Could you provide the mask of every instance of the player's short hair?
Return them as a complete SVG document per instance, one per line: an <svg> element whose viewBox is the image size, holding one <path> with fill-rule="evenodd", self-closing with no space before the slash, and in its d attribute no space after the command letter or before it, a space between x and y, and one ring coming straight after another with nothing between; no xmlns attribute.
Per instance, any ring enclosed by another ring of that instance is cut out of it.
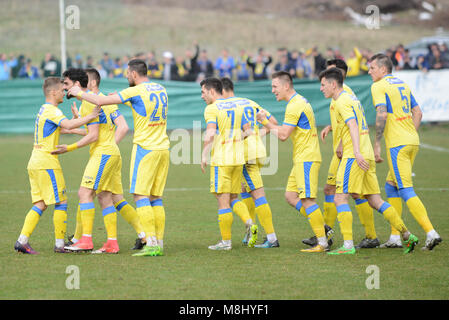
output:
<svg viewBox="0 0 449 320"><path fill-rule="evenodd" d="M375 61L379 67L385 66L387 70L388 73L391 73L393 69L393 64L389 56L386 55L381 53L380 53L373 55L369 60L370 64L371 63Z"/></svg>
<svg viewBox="0 0 449 320"><path fill-rule="evenodd" d="M348 67L345 61L341 59L329 59L328 61L327 59L326 65L329 66L333 65L337 68L342 70L343 72L344 70L344 74L346 74L348 70Z"/></svg>
<svg viewBox="0 0 449 320"><path fill-rule="evenodd" d="M43 91L45 96L47 96L50 90L51 90L62 84L62 80L58 77L49 77L45 79L43 85Z"/></svg>
<svg viewBox="0 0 449 320"><path fill-rule="evenodd" d="M68 78L74 82L79 81L80 84L82 88L86 88L88 84L88 76L86 72L83 69L79 68L70 68L63 72L63 78Z"/></svg>
<svg viewBox="0 0 449 320"><path fill-rule="evenodd" d="M276 79L277 78L284 82L287 82L292 89L293 85L293 79L290 73L289 73L285 71L277 71L279 72L274 72L272 75L272 79Z"/></svg>
<svg viewBox="0 0 449 320"><path fill-rule="evenodd" d="M88 68L84 70L88 75L88 77L92 77L92 79L96 81L97 85L98 86L99 86L101 81L101 77L98 71L94 68Z"/></svg>
<svg viewBox="0 0 449 320"><path fill-rule="evenodd" d="M144 60L140 59L133 59L128 62L128 66L130 71L136 71L138 75L143 76L147 76L147 66Z"/></svg>
<svg viewBox="0 0 449 320"><path fill-rule="evenodd" d="M222 83L223 87L223 90L228 92L232 91L233 93L234 89L234 85L231 79L227 77L224 77L220 79Z"/></svg>
<svg viewBox="0 0 449 320"><path fill-rule="evenodd" d="M217 93L222 94L223 89L223 85L221 80L217 78L213 77L209 77L209 78L204 79L200 82L200 86L203 87L203 86L208 90L214 89Z"/></svg>
<svg viewBox="0 0 449 320"><path fill-rule="evenodd" d="M343 75L341 70L335 67L328 69L322 71L319 75L319 79L320 81L324 78L327 80L335 80L340 87L343 85Z"/></svg>

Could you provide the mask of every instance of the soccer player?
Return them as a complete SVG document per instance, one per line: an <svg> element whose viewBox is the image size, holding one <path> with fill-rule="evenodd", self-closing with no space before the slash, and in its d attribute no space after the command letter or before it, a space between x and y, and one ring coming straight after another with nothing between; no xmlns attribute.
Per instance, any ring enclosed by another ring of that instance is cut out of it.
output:
<svg viewBox="0 0 449 320"><path fill-rule="evenodd" d="M81 118L68 120L57 106L63 102L64 94L63 85L60 78L50 77L44 80L43 89L46 101L41 107L36 118L34 136L34 147L27 168L30 181L33 206L28 213L19 237L14 247L16 251L28 254L38 254L29 244L28 240L36 227L42 214L49 205L55 204L53 220L55 233L55 242L54 253L65 253L64 246L64 239L66 231L67 209L67 199L65 182L59 161L58 156L50 154L59 142L59 133L76 133L77 128L87 123L99 115L99 108L93 108L91 113Z"/></svg>
<svg viewBox="0 0 449 320"><path fill-rule="evenodd" d="M421 122L422 112L408 85L401 80L391 74L393 66L389 57L383 54L376 54L370 60L369 72L373 81L371 88L373 103L376 109L376 136L374 148L375 162L382 163L380 141L384 135L389 169L386 181L385 188L388 200L401 215L402 211L402 200L404 201L415 219L426 232L426 241L423 250L431 250L443 240L435 230L430 221L425 207L414 191L412 179L412 169L414 161L419 149L419 137L417 131ZM392 229L390 239L381 247L401 247L398 231Z"/></svg>
<svg viewBox="0 0 449 320"><path fill-rule="evenodd" d="M254 247L257 240L258 227L253 222L245 205L238 200L238 193L240 192L242 171L245 163L243 138L252 133L250 125L244 115L244 106L249 104L246 99L234 98L224 99L222 95L223 89L222 82L217 78L206 78L200 82L202 99L208 104L203 114L207 125L202 155L201 167L203 174L207 165L207 158L211 152L210 192L214 194L218 203L218 219L222 240L216 244L207 247L212 250L232 250L231 231L233 219L231 205L235 211L239 211L239 216L245 223L250 236L248 240L248 247Z"/></svg>
<svg viewBox="0 0 449 320"><path fill-rule="evenodd" d="M279 243L274 228L272 218L272 212L265 195L262 177L259 171L263 164L263 160L266 156L266 150L260 136L260 132L256 117L257 112L264 109L255 102L251 100L242 98L237 98L244 109L244 115L250 124L253 134L249 135L244 141L244 147L245 163L243 166L242 178L244 186L242 190L241 196L250 214L251 219L255 224L257 215L267 235L267 239L262 245L254 245L258 248L270 248L279 247ZM235 97L234 90L234 86L232 80L228 78L220 78L223 85L223 97L226 99ZM273 124L277 125L277 120L266 109L267 117ZM242 244L247 245L249 233L246 234ZM234 210L235 205L241 200L235 199L231 204Z"/></svg>
<svg viewBox="0 0 449 320"><path fill-rule="evenodd" d="M118 253L119 249L117 241L116 211L120 211L125 218L135 229L139 236L139 240L145 238L137 213L124 199L121 180L121 158L119 149L117 145L123 138L128 130L127 124L116 104L102 107L99 117L88 123L86 136L75 144L76 148L80 148L86 145L90 145L90 158L86 167L78 194L80 198L77 214L77 222L75 235L71 240L73 244L65 248L71 251L93 250L92 231L95 212L93 202L96 195L102 208L104 221L108 237L107 242L98 250L93 253ZM71 68L64 72L64 89L68 90L74 85L80 85L85 92L91 92L98 95L102 95L99 91L100 76L97 70L93 69L84 70ZM83 100L80 109L82 116L95 106ZM66 145L61 145L54 153L64 153L68 150Z"/></svg>
<svg viewBox="0 0 449 320"><path fill-rule="evenodd" d="M352 213L348 203L348 195L352 193L363 194L372 208L378 210L391 225L401 232L402 237L407 245L404 253L412 252L419 239L409 232L404 223L394 208L389 203L384 201L381 197L375 169L374 153L369 136L369 132L363 108L356 96L350 94L343 90L343 76L340 70L336 68L330 68L320 73L321 90L325 97L334 99L336 127L331 130L341 138L343 149L343 156L337 171L336 184L336 192L334 200L338 213L337 218L340 224L340 228L344 241L343 247L327 253L336 255L345 254L354 254L356 251L353 244L352 233Z"/></svg>
<svg viewBox="0 0 449 320"><path fill-rule="evenodd" d="M306 99L295 91L291 75L288 72L280 71L272 74L272 91L278 101L287 101L284 121L282 126L278 126L271 123L266 117L266 113L261 109L257 114L257 119L261 124L282 141L286 141L290 136L293 143L293 167L289 176L286 189L285 196L287 202L309 220L310 225L318 240L317 245L311 248L300 250L303 252L324 252L328 250L328 240L325 232L324 221L321 211L316 201L316 195L318 187L318 175L321 162L321 156L314 115L312 107Z"/></svg>
<svg viewBox="0 0 449 320"><path fill-rule="evenodd" d="M326 225L324 226L333 228L337 215L337 210L334 201L336 177L337 169L339 165L342 151L341 139L334 131L333 136L333 156L329 167L327 181L324 187L325 198L323 214ZM355 248L374 248L379 247L380 243L377 237L374 224L373 210L368 203L366 199L361 198L359 194L351 194L355 202L355 207L365 231L365 237ZM335 102L332 98L330 105L330 113L331 125L326 126L321 132L320 136L323 142L325 138L332 129L332 126L336 127L335 109ZM343 79L345 79L348 68L344 60L338 59L332 59L327 61L327 69L334 67L338 68L343 73ZM312 237L301 242L312 246L316 245L316 237ZM354 94L350 87L344 83L343 90L354 96ZM330 245L332 240L328 241Z"/></svg>
<svg viewBox="0 0 449 320"><path fill-rule="evenodd" d="M106 96L101 96L84 92L77 86L70 88L69 93L89 102L99 106L123 103L131 107L133 112L134 128L133 150L131 158L130 175L130 191L133 195L142 226L146 236L146 244L141 251L137 252L132 256L163 256L163 239L165 227L165 211L162 198L169 167L169 141L166 131L167 122L168 100L166 89L158 83L150 82L147 76L147 65L142 59L133 59L128 64L127 76L129 87L117 93Z"/></svg>

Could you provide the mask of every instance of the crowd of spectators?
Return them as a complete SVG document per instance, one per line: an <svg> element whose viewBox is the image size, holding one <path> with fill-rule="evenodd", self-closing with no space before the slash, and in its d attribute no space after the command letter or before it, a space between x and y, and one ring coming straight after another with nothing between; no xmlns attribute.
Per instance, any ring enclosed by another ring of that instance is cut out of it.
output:
<svg viewBox="0 0 449 320"><path fill-rule="evenodd" d="M102 78L125 78L128 61L134 58L146 60L148 67L148 76L153 79L184 81L195 81L199 82L203 79L215 75L221 77L229 77L237 81L248 81L268 79L271 73L277 71L288 71L294 78L315 79L320 72L326 68L326 60L336 58L345 60L348 66L348 77L364 74L368 72L368 60L374 54L370 50L354 47L345 59L339 48L328 48L323 55L316 47L305 50L278 48L274 57L263 48L259 48L255 54L248 52L243 49L234 57L226 47L222 49L221 54L215 59L210 58L207 50L195 43L192 49L185 50L184 55L175 56L171 51L162 52L159 58L154 51L138 53L132 56L128 55L112 58L106 51L100 60L96 60L91 56L84 58L78 53L74 59L68 57L66 67L95 68L99 71ZM2 53L0 57L0 80L6 80L14 78L25 78L34 79L61 75L61 62L51 53L46 54L39 67L29 58L23 55L15 56ZM435 43L428 46L428 54L411 58L409 50L400 44L386 50L386 54L390 56L396 70L426 70L449 68L449 51L447 45L443 43Z"/></svg>

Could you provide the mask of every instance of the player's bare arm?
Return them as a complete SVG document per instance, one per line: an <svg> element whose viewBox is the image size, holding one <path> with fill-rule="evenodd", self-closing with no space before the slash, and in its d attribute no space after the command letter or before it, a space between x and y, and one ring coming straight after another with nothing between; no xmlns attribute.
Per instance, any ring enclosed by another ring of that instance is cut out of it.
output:
<svg viewBox="0 0 449 320"><path fill-rule="evenodd" d="M115 125L117 126L115 134L115 140L116 144L118 144L122 141L129 129L127 122L123 115L119 115L114 121Z"/></svg>
<svg viewBox="0 0 449 320"><path fill-rule="evenodd" d="M71 87L68 92L71 95L76 96L76 97L89 102L98 106L117 104L121 104L122 102L120 97L118 94L114 94L106 96L101 96L84 92L82 91L80 87L76 86Z"/></svg>
<svg viewBox="0 0 449 320"><path fill-rule="evenodd" d="M101 108L97 107L95 107L92 112L84 117L76 119L70 119L72 120L65 119L61 121L60 126L62 128L71 130L72 129L78 128L81 126L86 124L97 117L98 117L100 112Z"/></svg>
<svg viewBox="0 0 449 320"><path fill-rule="evenodd" d="M277 137L282 141L286 141L294 130L295 128L296 127L285 125L285 124L281 126L275 125L266 118L266 113L262 110L257 113L256 117L258 121L259 122L263 124L265 128L266 128Z"/></svg>
<svg viewBox="0 0 449 320"><path fill-rule="evenodd" d="M205 169L207 166L207 159L211 149L217 127L215 123L209 123L208 125L207 123L206 133L203 147L201 165L201 169L203 173L205 173Z"/></svg>
<svg viewBox="0 0 449 320"><path fill-rule="evenodd" d="M387 118L387 110L386 106L382 105L381 105L377 107L376 112L376 132L374 148L375 162L379 163L384 161L382 157L381 156L381 147L380 143L383 136L386 124Z"/></svg>
<svg viewBox="0 0 449 320"><path fill-rule="evenodd" d="M347 122L347 126L349 127L350 134L353 146L354 155L357 162L357 163L362 170L367 171L369 168L369 163L367 163L363 157L360 152L359 135L358 127L357 123L355 119L352 119Z"/></svg>
<svg viewBox="0 0 449 320"><path fill-rule="evenodd" d="M412 117L415 128L417 131L420 126L423 114L422 115L422 111L419 106L415 106L415 107L411 109Z"/></svg>
<svg viewBox="0 0 449 320"><path fill-rule="evenodd" d="M98 140L99 132L99 124L90 124L89 127L87 134L81 139L77 142L72 145L69 146L65 144L56 146L56 150L52 151L51 154L61 154L83 147L92 143Z"/></svg>

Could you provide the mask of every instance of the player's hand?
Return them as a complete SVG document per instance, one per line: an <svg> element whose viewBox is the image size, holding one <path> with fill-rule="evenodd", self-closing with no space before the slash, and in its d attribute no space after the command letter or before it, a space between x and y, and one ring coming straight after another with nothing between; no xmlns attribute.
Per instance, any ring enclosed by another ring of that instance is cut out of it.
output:
<svg viewBox="0 0 449 320"><path fill-rule="evenodd" d="M94 119L99 116L101 109L101 107L99 106L95 106L95 108L93 108L92 113L90 115L91 118Z"/></svg>
<svg viewBox="0 0 449 320"><path fill-rule="evenodd" d="M340 143L337 148L336 151L336 156L339 158L337 159L341 159L343 154L343 146L341 142Z"/></svg>
<svg viewBox="0 0 449 320"><path fill-rule="evenodd" d="M259 110L256 115L256 118L259 123L262 123L266 118L266 114L264 110Z"/></svg>
<svg viewBox="0 0 449 320"><path fill-rule="evenodd" d="M369 168L369 163L365 161L365 160L361 154L360 153L356 153L358 154L355 154L355 158L359 167L364 171L367 171Z"/></svg>
<svg viewBox="0 0 449 320"><path fill-rule="evenodd" d="M67 145L65 144L63 145L58 145L56 146L56 150L52 151L51 150L51 154L62 154L67 152Z"/></svg>
<svg viewBox="0 0 449 320"><path fill-rule="evenodd" d="M205 173L205 169L207 166L207 160L206 158L202 158L201 165L201 169L203 173Z"/></svg>
<svg viewBox="0 0 449 320"><path fill-rule="evenodd" d="M375 143L373 150L374 149L375 162L378 163L380 163L384 161L384 160L381 156L381 149L380 144Z"/></svg>
<svg viewBox="0 0 449 320"><path fill-rule="evenodd" d="M79 117L79 112L75 102L74 101L71 107L71 111L73 116L73 119L78 119Z"/></svg>
<svg viewBox="0 0 449 320"><path fill-rule="evenodd" d="M72 96L76 97L77 95L81 90L82 89L78 86L74 86L68 90L68 94Z"/></svg>
<svg viewBox="0 0 449 320"><path fill-rule="evenodd" d="M328 135L331 130L332 129L330 125L327 126L321 131L320 136L323 143L325 143L325 139L327 135Z"/></svg>

